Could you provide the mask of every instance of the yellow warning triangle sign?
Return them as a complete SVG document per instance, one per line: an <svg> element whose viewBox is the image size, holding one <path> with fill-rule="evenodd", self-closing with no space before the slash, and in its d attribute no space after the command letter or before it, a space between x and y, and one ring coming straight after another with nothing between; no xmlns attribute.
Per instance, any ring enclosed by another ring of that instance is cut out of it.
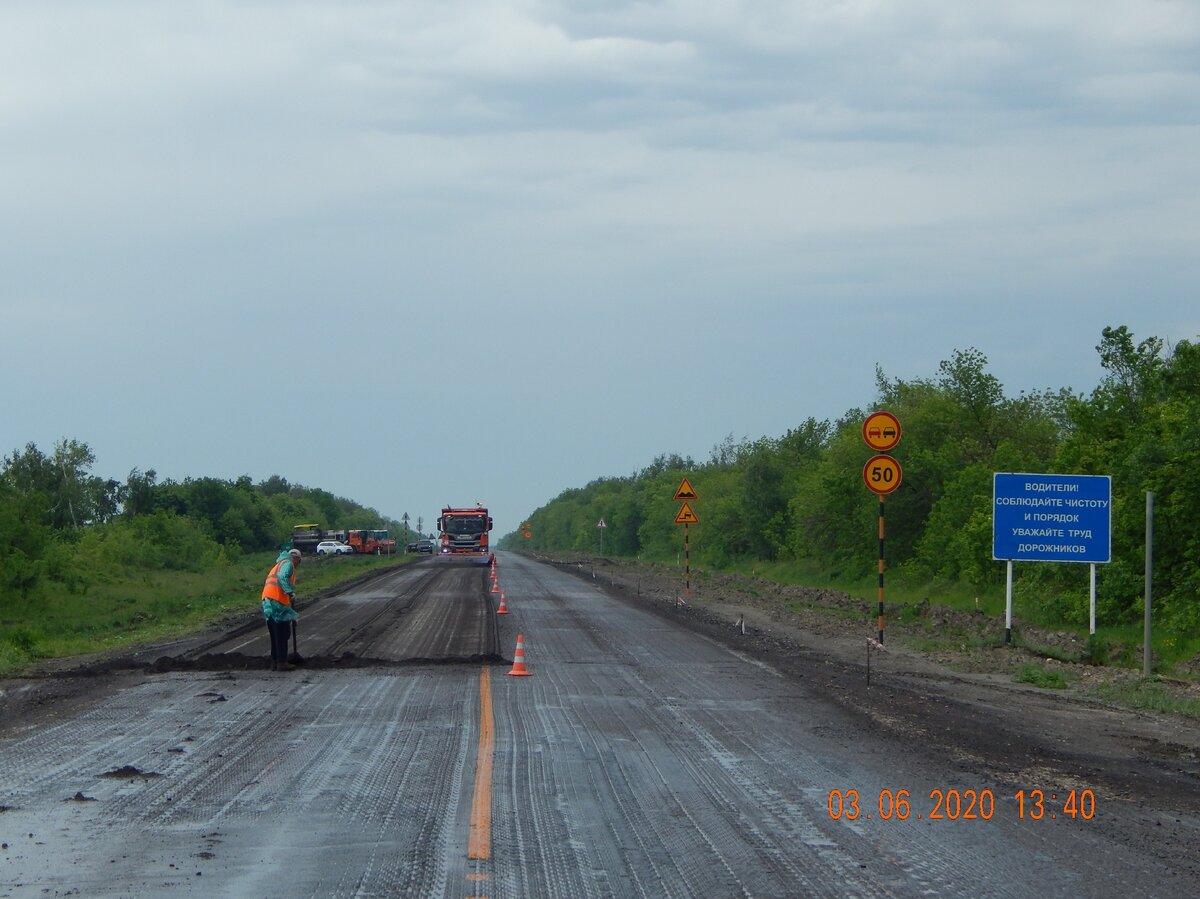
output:
<svg viewBox="0 0 1200 899"><path fill-rule="evenodd" d="M681 524L687 524L698 523L699 519L688 503L684 502L682 507L674 520L674 523Z"/></svg>
<svg viewBox="0 0 1200 899"><path fill-rule="evenodd" d="M697 496L688 479L684 478L681 483L674 496L674 500L679 501L696 500Z"/></svg>

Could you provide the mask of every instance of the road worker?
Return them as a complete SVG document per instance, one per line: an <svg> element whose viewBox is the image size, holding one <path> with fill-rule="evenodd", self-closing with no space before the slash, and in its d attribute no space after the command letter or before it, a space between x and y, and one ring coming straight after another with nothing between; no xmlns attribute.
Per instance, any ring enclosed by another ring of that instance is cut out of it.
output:
<svg viewBox="0 0 1200 899"><path fill-rule="evenodd" d="M262 593L262 610L270 634L272 670L290 670L295 667L288 659L288 644L293 624L299 617L295 604L295 580L296 568L303 558L299 548L281 552L266 579Z"/></svg>

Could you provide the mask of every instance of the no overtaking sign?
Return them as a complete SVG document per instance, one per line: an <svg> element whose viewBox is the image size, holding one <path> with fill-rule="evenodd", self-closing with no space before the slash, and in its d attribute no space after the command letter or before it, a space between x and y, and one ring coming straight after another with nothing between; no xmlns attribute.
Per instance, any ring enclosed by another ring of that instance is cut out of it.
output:
<svg viewBox="0 0 1200 899"><path fill-rule="evenodd" d="M1108 563L1111 557L1111 478L1107 476L995 473L993 500L993 558L997 560Z"/></svg>

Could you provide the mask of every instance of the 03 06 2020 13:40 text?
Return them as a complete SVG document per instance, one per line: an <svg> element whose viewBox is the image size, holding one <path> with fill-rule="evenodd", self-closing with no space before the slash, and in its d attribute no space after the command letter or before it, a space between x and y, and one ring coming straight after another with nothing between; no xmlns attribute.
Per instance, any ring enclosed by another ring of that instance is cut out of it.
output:
<svg viewBox="0 0 1200 899"><path fill-rule="evenodd" d="M921 808L915 808L911 790L882 788L875 795L874 809L869 806L870 797L855 789L833 789L828 792L827 809L830 819L853 821L867 820L900 821L914 820L953 821L991 820L996 815L996 795L992 789L930 789L927 803ZM1074 820L1090 821L1096 818L1096 796L1092 789L1047 790L1036 788L1016 791L1010 796L1019 820L1041 821Z"/></svg>

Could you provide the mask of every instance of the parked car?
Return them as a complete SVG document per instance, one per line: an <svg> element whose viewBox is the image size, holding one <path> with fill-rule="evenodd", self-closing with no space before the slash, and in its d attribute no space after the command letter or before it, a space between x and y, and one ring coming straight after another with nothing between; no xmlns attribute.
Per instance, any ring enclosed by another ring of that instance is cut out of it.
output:
<svg viewBox="0 0 1200 899"><path fill-rule="evenodd" d="M353 554L354 550L352 547L339 541L323 541L318 543L315 550L318 555L341 554Z"/></svg>

